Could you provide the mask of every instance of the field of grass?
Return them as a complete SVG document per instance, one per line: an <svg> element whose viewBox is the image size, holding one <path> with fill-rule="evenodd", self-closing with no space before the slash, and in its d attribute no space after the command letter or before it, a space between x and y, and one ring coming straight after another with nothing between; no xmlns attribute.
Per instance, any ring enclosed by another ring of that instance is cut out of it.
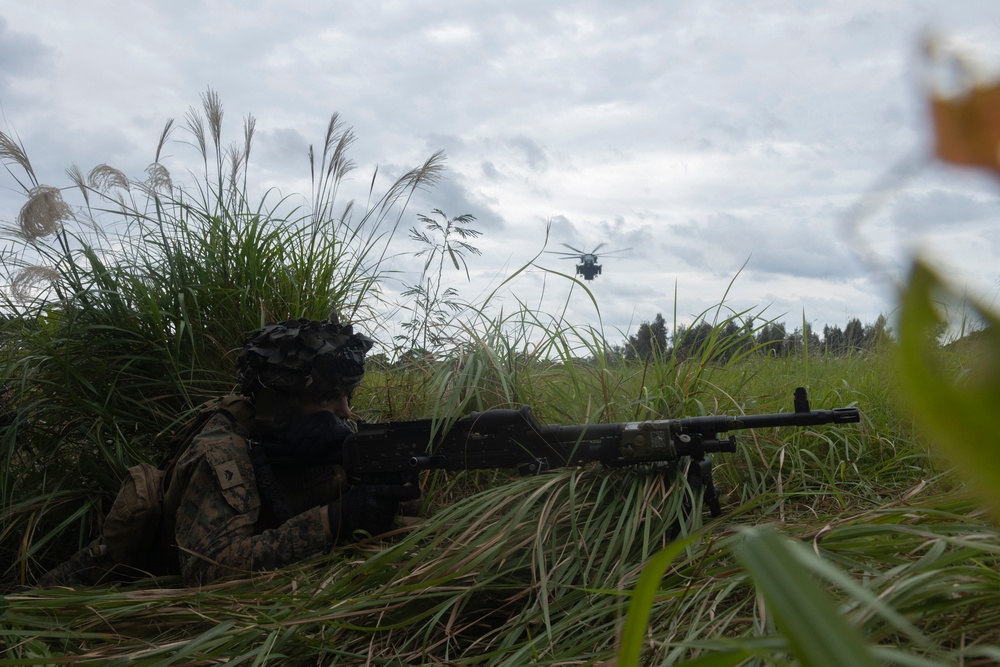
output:
<svg viewBox="0 0 1000 667"><path fill-rule="evenodd" d="M171 577L95 589L34 589L35 578L88 540L129 464L162 457L164 439L201 401L233 389L233 357L245 334L266 321L301 316L322 319L335 307L345 319L379 324L381 267L413 189L434 183L442 165L437 155L369 198L366 210L333 206L352 136L335 115L318 157L311 211L295 216L276 203L246 201L244 152L222 148L219 101L209 93L188 121L206 162L204 182L193 195L163 180L130 181L106 166L74 180L86 202L74 209L36 182L21 146L0 134L0 159L24 169L28 201L16 228L8 229L0 345L3 421L0 427L0 547L4 594L0 602L0 665L552 665L721 667L743 665L1000 665L1000 537L995 526L1000 450L991 422L1000 387L995 320L972 345L940 349L925 332L936 326L931 302L947 285L918 266L901 300L900 329L879 348L832 357L804 349L782 358L751 348L720 356L725 339L713 336L689 357L666 353L627 362L595 331L522 306L494 316L490 302L469 305L434 336L452 347L405 357L406 363L373 365L353 406L368 421L426 417L457 418L475 410L529 404L545 423L564 424L790 411L794 387L807 387L814 409L857 406L860 424L743 431L738 452L713 456L723 515L711 518L677 467L608 470L597 465L523 477L504 471L432 475L422 520L382 541L362 542L291 568L190 590ZM410 308L434 318L442 304L428 300L429 289Z"/></svg>
<svg viewBox="0 0 1000 667"><path fill-rule="evenodd" d="M926 665L991 664L1000 658L998 554L1000 537L983 508L929 453L917 427L899 407L885 355L862 355L848 359L750 359L721 369L678 362L670 373L687 387L639 387L634 380L649 368L619 369L613 410L621 420L652 414L678 396L689 409L736 414L790 409L790 387L808 386L815 409L858 405L864 420L856 425L758 430L742 438L739 453L716 456L716 481L723 494L724 514L714 520L702 511L684 514L684 480L668 473L640 470L569 469L532 477L463 474L434 480L429 516L386 543L361 544L287 570L189 591L168 578L112 589L20 591L5 596L1 632L6 664L208 664L237 657L249 664L453 664L458 665L615 664L634 593L645 568L666 557L647 597L648 617L632 641L640 665L842 664L845 641L876 657L874 664ZM544 420L586 421L588 401L565 402L569 386L595 400L602 390L595 371L559 365L518 373L519 391L536 396ZM674 539L671 529L679 519L684 530Z"/></svg>

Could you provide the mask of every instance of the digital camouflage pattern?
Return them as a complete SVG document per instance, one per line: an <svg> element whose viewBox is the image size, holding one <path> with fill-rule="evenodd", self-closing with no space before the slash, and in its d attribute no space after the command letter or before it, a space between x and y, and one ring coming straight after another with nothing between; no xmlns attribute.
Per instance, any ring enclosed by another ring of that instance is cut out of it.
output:
<svg viewBox="0 0 1000 667"><path fill-rule="evenodd" d="M325 535L320 509L343 492L344 473L340 465L322 464L304 467L293 462L272 462L277 494L290 518L278 520L270 503L261 495L245 432L228 411L211 416L178 459L168 486L166 507L178 507L176 513L165 517L151 572L118 564L108 553L101 536L38 580L41 587L95 585L168 574L180 574L187 585L201 585L227 575L241 575L291 564L324 552L331 546Z"/></svg>
<svg viewBox="0 0 1000 667"><path fill-rule="evenodd" d="M224 576L273 569L309 558L324 552L332 546L325 534L319 505L307 508L279 525L265 528L262 518L262 499L257 487L256 476L247 441L237 433L231 420L221 413L210 420L179 460L171 487L177 482L183 490L174 528L182 577L188 585L204 584Z"/></svg>

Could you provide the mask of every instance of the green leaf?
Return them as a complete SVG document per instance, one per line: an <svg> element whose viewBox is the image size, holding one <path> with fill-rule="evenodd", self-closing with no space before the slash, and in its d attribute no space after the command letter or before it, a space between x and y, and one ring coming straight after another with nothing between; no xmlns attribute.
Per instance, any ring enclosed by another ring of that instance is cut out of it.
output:
<svg viewBox="0 0 1000 667"><path fill-rule="evenodd" d="M693 536L672 543L652 556L644 568L633 591L623 630L617 663L617 667L637 667L645 640L651 609L656 596L659 591L662 578L675 559L680 555L693 540Z"/></svg>
<svg viewBox="0 0 1000 667"><path fill-rule="evenodd" d="M876 667L876 663L865 641L843 618L818 582L799 561L792 549L798 546L768 529L752 528L745 531L745 538L735 549L736 554L753 579L780 631L788 640L792 650L805 667Z"/></svg>
<svg viewBox="0 0 1000 667"><path fill-rule="evenodd" d="M947 369L932 333L940 330L943 320L934 304L943 300L958 301L957 294L930 268L919 260L914 263L908 284L902 296L900 321L898 365L902 388L917 420L929 430L945 455L961 467L966 475L975 482L984 499L991 505L996 516L1000 516L1000 433L997 428L995 413L1000 401L1000 318L982 307L978 312L989 326L978 334L983 337L982 356L968 375L956 381L955 373Z"/></svg>

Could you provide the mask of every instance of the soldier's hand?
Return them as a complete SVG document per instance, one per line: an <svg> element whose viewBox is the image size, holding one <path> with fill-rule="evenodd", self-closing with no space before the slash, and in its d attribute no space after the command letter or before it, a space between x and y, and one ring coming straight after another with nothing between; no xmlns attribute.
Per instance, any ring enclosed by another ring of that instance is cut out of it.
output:
<svg viewBox="0 0 1000 667"><path fill-rule="evenodd" d="M329 528L334 539L350 537L356 530L363 530L373 535L384 533L392 528L401 502L414 500L420 497L420 489L415 486L393 485L368 485L355 486L339 499L328 504L328 516Z"/></svg>

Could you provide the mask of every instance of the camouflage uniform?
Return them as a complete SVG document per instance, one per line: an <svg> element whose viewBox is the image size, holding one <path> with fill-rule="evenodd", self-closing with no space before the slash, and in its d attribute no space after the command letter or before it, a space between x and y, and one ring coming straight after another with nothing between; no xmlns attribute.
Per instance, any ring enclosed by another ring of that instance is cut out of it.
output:
<svg viewBox="0 0 1000 667"><path fill-rule="evenodd" d="M171 487L177 483L182 490L174 528L181 574L187 585L203 584L224 576L278 568L323 553L332 546L325 533L319 508L335 497L337 481L328 466L310 468L305 478L313 484L296 484L294 470L276 470L281 494L295 514L280 524L258 488L257 476L246 440L227 416L220 413L210 420L179 460Z"/></svg>
<svg viewBox="0 0 1000 667"><path fill-rule="evenodd" d="M333 422L322 422L319 434L309 433L288 441L313 445L287 452L293 463L285 467L263 459L263 448L252 447L249 438L260 423L273 430L278 421L285 424L302 403L320 404L340 396L349 398L364 376L364 357L373 341L338 323L334 313L332 321L291 320L267 325L248 338L237 361L243 395L252 407L248 421L221 410L209 418L171 469L163 501L164 515L158 529L158 539L138 540L142 551L155 551L151 557L134 559L150 572L118 564L108 554L110 544L101 537L38 580L40 585L91 585L178 572L187 585L203 584L228 575L274 569L318 555L331 547L320 509L332 506L338 527L368 528L355 514L342 518L343 471L339 466L316 464L326 453L335 431L342 439L345 419L329 414ZM376 518L393 508L377 493L370 493L353 504L373 513ZM306 427L317 428L309 420L299 423Z"/></svg>
<svg viewBox="0 0 1000 667"><path fill-rule="evenodd" d="M108 555L100 537L42 577L39 586L65 586L96 585L153 575L180 574L187 585L205 584L225 576L273 569L318 555L332 547L326 536L319 509L344 491L343 468L330 464L299 465L276 462L270 467L276 485L270 495L262 493L246 435L227 413L219 412L207 422L178 461L168 488L168 497L174 493L178 509L174 517L165 517L160 545L161 560L151 573L120 565Z"/></svg>
<svg viewBox="0 0 1000 667"><path fill-rule="evenodd" d="M36 583L39 587L45 588L57 586L95 586L126 579L133 579L146 573L137 573L131 570L127 571L114 561L106 551L101 549L103 538L97 538L87 546L77 552L39 578Z"/></svg>

